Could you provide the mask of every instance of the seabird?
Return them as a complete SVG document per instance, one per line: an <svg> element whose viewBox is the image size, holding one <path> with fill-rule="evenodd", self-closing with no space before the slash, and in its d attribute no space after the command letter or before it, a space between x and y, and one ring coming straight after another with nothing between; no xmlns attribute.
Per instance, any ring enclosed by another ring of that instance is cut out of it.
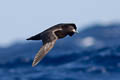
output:
<svg viewBox="0 0 120 80"><path fill-rule="evenodd" d="M71 36L75 33L77 32L77 28L75 24L73 23L63 23L55 25L40 33L27 39L28 40L42 40L43 44L43 45L40 49L36 55L32 64L33 67L38 64L43 57L52 49L56 41L57 40L63 38L68 35Z"/></svg>

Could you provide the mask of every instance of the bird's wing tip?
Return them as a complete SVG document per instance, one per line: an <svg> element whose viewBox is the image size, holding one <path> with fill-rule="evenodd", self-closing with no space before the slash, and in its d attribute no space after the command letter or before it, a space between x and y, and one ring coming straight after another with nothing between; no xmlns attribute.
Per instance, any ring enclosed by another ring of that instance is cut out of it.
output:
<svg viewBox="0 0 120 80"><path fill-rule="evenodd" d="M36 65L37 64L33 62L32 65L32 67L35 67Z"/></svg>
<svg viewBox="0 0 120 80"><path fill-rule="evenodd" d="M35 67L35 65L32 65L32 67Z"/></svg>
<svg viewBox="0 0 120 80"><path fill-rule="evenodd" d="M32 67L34 67L40 62L38 61L34 60L32 64Z"/></svg>

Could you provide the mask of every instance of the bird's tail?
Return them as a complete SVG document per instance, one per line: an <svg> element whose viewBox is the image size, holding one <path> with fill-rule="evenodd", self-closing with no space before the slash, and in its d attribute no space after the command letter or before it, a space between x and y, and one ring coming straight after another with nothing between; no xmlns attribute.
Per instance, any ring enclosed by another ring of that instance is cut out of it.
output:
<svg viewBox="0 0 120 80"><path fill-rule="evenodd" d="M41 40L41 38L40 33L36 35L26 39L27 40Z"/></svg>

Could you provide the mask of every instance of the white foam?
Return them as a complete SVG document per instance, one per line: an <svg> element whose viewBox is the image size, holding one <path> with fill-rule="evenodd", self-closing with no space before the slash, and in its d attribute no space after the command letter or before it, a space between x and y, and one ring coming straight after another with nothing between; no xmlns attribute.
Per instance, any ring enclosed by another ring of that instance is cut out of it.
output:
<svg viewBox="0 0 120 80"><path fill-rule="evenodd" d="M81 43L84 47L88 47L94 45L95 43L95 39L92 37L87 37L83 39L82 39Z"/></svg>

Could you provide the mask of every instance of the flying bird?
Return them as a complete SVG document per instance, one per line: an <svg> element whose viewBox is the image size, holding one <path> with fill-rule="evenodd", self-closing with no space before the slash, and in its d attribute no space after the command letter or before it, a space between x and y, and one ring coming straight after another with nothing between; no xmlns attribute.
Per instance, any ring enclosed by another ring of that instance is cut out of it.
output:
<svg viewBox="0 0 120 80"><path fill-rule="evenodd" d="M53 26L38 34L27 39L28 40L42 40L43 44L43 45L38 52L35 57L32 64L33 67L38 64L41 60L53 47L56 42L56 40L63 38L68 35L70 36L74 36L72 35L77 32L77 28L75 24L73 23L60 23L62 24L58 24Z"/></svg>

